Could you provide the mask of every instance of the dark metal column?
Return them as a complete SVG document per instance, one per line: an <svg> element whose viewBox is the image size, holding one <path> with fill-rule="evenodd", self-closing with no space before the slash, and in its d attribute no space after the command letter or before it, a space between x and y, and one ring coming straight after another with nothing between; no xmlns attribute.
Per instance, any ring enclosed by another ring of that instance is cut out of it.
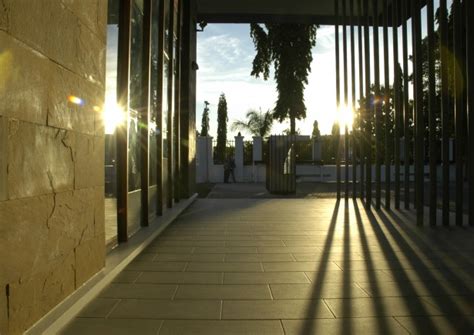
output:
<svg viewBox="0 0 474 335"><path fill-rule="evenodd" d="M335 31L335 50L336 56L335 54L336 60L336 109L339 116L340 110L340 60L339 31L339 0L335 0L335 14L336 18ZM340 153L340 145L339 134L337 134L338 138L337 142L336 155L337 184L337 198L340 199L341 185Z"/></svg>
<svg viewBox="0 0 474 335"><path fill-rule="evenodd" d="M347 49L347 21L346 0L342 0L342 17L343 39L343 60L344 94L343 118L345 118L346 109L348 108L348 72ZM343 120L345 128L344 135L344 148L345 170L345 199L348 199L349 187L349 157L348 153L349 149L349 139L348 126L346 120ZM339 112L341 116L341 111L339 111Z"/></svg>
<svg viewBox="0 0 474 335"><path fill-rule="evenodd" d="M157 215L162 215L164 206L164 180L163 176L165 167L163 164L163 154L164 150L163 145L163 110L168 107L163 106L163 82L165 79L163 75L164 71L164 53L165 45L164 41L165 27L164 28L165 20L164 18L165 14L165 2L160 0L159 9L159 16L158 20L159 28L158 35L156 38L158 45L158 64L157 85L156 87L158 96L157 98L158 102L157 121L157 129L160 130L156 136L157 148L157 185L158 189L157 200Z"/></svg>
<svg viewBox="0 0 474 335"><path fill-rule="evenodd" d="M359 152L359 156L360 180L360 198L364 200L365 194L365 179L364 160L365 154L364 127L362 122L363 118L364 112L363 113L365 107L362 103L362 99L364 98L364 62L363 29L363 14L362 0L358 0L358 41L359 63L359 97L360 101L359 108L359 125L360 127L358 133Z"/></svg>
<svg viewBox="0 0 474 335"><path fill-rule="evenodd" d="M181 192L180 187L182 183L181 178L181 125L180 127L181 119L181 86L180 82L181 78L181 49L182 27L183 1L178 1L177 30L176 35L177 35L175 67L175 74L176 82L174 83L175 87L175 125L174 130L176 139L175 144L175 171L174 194L174 198L175 202L179 202L181 197Z"/></svg>
<svg viewBox="0 0 474 335"><path fill-rule="evenodd" d="M385 163L385 208L390 210L391 204L391 155L390 148L391 130L389 126L391 124L390 119L390 86L389 55L388 26L389 12L387 2L387 0L383 0L383 32L384 78L384 102L385 124Z"/></svg>
<svg viewBox="0 0 474 335"><path fill-rule="evenodd" d="M399 0L394 0L392 7L393 48L394 70L394 111L394 152L395 174L395 194L394 205L396 209L400 209L400 128L402 124L401 85L401 75L399 59L399 42L398 33L399 11L400 9Z"/></svg>
<svg viewBox="0 0 474 335"><path fill-rule="evenodd" d="M409 101L409 94L408 61L408 36L407 29L408 7L408 0L402 0L403 9L402 18L402 29L403 51L403 94L404 126L404 209L410 209L410 169L411 159L410 155L411 141L411 137L409 128L411 112L411 107Z"/></svg>
<svg viewBox="0 0 474 335"><path fill-rule="evenodd" d="M379 0L372 0L373 10L373 35L374 43L373 41L374 51L374 101L373 106L375 114L375 150L376 162L375 175L376 191L375 208L380 210L381 198L381 125L382 109L380 89L380 60L379 39L378 6Z"/></svg>
<svg viewBox="0 0 474 335"><path fill-rule="evenodd" d="M122 108L126 116L123 122L117 126L116 130L117 170L117 237L119 243L128 241L128 151L128 123L129 91L130 68L131 28L131 0L121 0L120 5L119 19L118 54L117 85L117 94L119 106Z"/></svg>
<svg viewBox="0 0 474 335"><path fill-rule="evenodd" d="M168 15L170 15L169 26L169 43L167 47L169 52L169 66L168 77L164 79L168 81L168 120L167 129L168 133L167 140L168 150L167 148L168 156L168 163L167 170L168 168L167 183L167 207L172 209L174 200L174 180L175 182L174 167L175 154L174 147L174 124L175 122L174 117L176 112L175 107L173 93L173 88L174 84L173 77L175 69L174 40L174 28L175 24L174 5L174 0L163 0L165 1L169 1L169 10Z"/></svg>
<svg viewBox="0 0 474 335"><path fill-rule="evenodd" d="M145 0L144 5L143 30L143 40L142 87L141 107L139 121L140 126L139 129L140 142L141 176L141 226L149 226L149 204L148 202L149 194L149 124L151 87L150 83L151 73L151 59L152 11L152 0Z"/></svg>
<svg viewBox="0 0 474 335"><path fill-rule="evenodd" d="M434 18L434 7L433 0L428 0L427 7L427 15L428 47L428 80L429 90L428 94L429 122L429 164L430 186L429 190L430 197L429 220L431 225L436 226L437 206L437 159L436 126L436 116L438 107L436 101L435 55L434 57L435 43Z"/></svg>
<svg viewBox="0 0 474 335"><path fill-rule="evenodd" d="M465 146L464 129L465 129L463 92L464 88L463 61L464 56L462 54L462 33L464 17L461 8L460 0L453 0L453 26L454 35L453 40L454 58L458 67L458 71L454 71L455 113L455 153L456 175L456 196L455 200L456 206L455 212L456 220L455 219L456 225L461 226L463 223L463 200L464 175L463 171L464 161L464 152L463 147Z"/></svg>
<svg viewBox="0 0 474 335"><path fill-rule="evenodd" d="M356 91L355 68L355 52L354 19L354 0L350 0L350 37L351 59L351 87L352 99L351 110L354 114L356 103ZM357 198L356 197L357 189L357 171L356 154L358 150L357 141L357 132L353 123L352 130L352 184L353 182L352 195L353 199Z"/></svg>
<svg viewBox="0 0 474 335"><path fill-rule="evenodd" d="M181 87L180 111L181 163L181 167L180 174L182 182L180 188L182 198L189 198L195 191L195 182L196 164L194 155L196 144L195 113L196 73L195 63L196 57L196 39L195 0L189 1L182 1L183 9L183 25L181 39L182 50L181 55L181 77L180 81Z"/></svg>
<svg viewBox="0 0 474 335"><path fill-rule="evenodd" d="M420 0L412 0L411 2L412 24L414 64L414 80L415 94L414 98L415 108L415 189L415 198L416 218L417 225L422 226L424 218L424 126L423 103L422 61L421 30L421 11Z"/></svg>
<svg viewBox="0 0 474 335"><path fill-rule="evenodd" d="M447 0L440 0L439 20L440 38L440 45L441 83L441 101L442 145L442 224L449 227L449 202L450 198L449 193L449 171L450 167L449 156L449 140L451 124L449 114L449 81L448 68L449 59L446 50L448 47L448 21Z"/></svg>
<svg viewBox="0 0 474 335"><path fill-rule="evenodd" d="M469 0L465 2L466 36L466 59L467 91L468 117L468 125L469 147L474 149L474 29L473 18L468 15L474 13L474 1ZM472 227L474 224L474 155L472 150L468 150L468 159L469 203L469 223Z"/></svg>
<svg viewBox="0 0 474 335"><path fill-rule="evenodd" d="M364 9L363 13L366 13L364 32L365 60L365 83L366 101L365 112L363 116L365 120L365 151L366 159L365 163L366 167L366 192L365 196L366 202L366 209L370 210L372 198L372 156L372 125L370 113L372 112L372 108L370 98L370 40L369 33L370 17L368 14L369 9L368 0L364 0Z"/></svg>

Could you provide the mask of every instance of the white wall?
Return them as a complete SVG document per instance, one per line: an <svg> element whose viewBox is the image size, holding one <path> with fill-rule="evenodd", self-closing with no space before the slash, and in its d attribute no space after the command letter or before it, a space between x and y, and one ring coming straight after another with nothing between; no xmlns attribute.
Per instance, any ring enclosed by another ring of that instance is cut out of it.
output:
<svg viewBox="0 0 474 335"><path fill-rule="evenodd" d="M196 160L196 179L197 183L209 182L214 183L220 183L224 182L224 169L222 164L214 165L213 161L212 144L212 137L198 137L196 144L197 145ZM258 164L246 166L243 165L243 137L235 137L235 143L236 147L235 152L235 159L236 163L235 174L237 182L265 182L266 174L266 168L264 164ZM299 182L336 182L336 165L326 165L322 166L305 164L296 166L296 171ZM262 148L262 141L260 137L254 137L254 157L261 158L257 150ZM455 165L450 165L450 180L455 182ZM385 166L381 165L381 181L385 182ZM429 181L429 165L424 166L425 175L425 179ZM400 180L404 182L404 166L400 165ZM410 166L410 180L414 182L414 165ZM345 166L341 165L341 180L345 180ZM442 169L439 165L437 171L439 181L442 181ZM391 180L395 181L395 167L391 166ZM375 166L372 166L372 180L375 181ZM349 177L352 181L352 166L349 166ZM360 172L357 167L357 177L359 178Z"/></svg>

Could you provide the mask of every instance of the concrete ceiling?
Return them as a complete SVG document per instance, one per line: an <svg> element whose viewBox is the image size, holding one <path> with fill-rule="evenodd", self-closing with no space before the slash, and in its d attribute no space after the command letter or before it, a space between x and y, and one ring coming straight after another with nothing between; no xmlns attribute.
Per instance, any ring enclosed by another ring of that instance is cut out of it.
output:
<svg viewBox="0 0 474 335"><path fill-rule="evenodd" d="M335 23L334 14L334 0L197 0L198 20L210 23L243 23L256 22L260 23L267 22L312 23L327 25L332 25ZM354 0L355 16L359 15L357 8L359 0ZM369 1L369 13L372 13L371 1ZM347 15L349 15L349 1L347 1ZM382 13L382 0L379 5L380 13ZM387 0L390 7L393 0ZM340 11L342 4L342 0L340 3Z"/></svg>

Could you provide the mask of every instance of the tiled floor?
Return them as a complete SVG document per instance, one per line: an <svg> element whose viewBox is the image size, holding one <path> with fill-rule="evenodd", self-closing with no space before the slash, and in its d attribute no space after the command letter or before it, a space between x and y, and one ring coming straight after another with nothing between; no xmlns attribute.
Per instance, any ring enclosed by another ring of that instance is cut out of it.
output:
<svg viewBox="0 0 474 335"><path fill-rule="evenodd" d="M64 330L64 334L405 334L474 334L474 228L415 228L413 212L366 212L360 202L337 202L333 199L203 199L197 201L136 259Z"/></svg>

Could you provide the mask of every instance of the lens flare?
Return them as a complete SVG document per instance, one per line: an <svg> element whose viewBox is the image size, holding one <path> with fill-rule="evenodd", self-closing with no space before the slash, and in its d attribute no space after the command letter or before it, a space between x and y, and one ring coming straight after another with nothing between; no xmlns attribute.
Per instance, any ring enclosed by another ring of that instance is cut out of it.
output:
<svg viewBox="0 0 474 335"><path fill-rule="evenodd" d="M68 102L81 106L85 103L84 102L83 99L80 98L76 96L72 95L68 96Z"/></svg>

